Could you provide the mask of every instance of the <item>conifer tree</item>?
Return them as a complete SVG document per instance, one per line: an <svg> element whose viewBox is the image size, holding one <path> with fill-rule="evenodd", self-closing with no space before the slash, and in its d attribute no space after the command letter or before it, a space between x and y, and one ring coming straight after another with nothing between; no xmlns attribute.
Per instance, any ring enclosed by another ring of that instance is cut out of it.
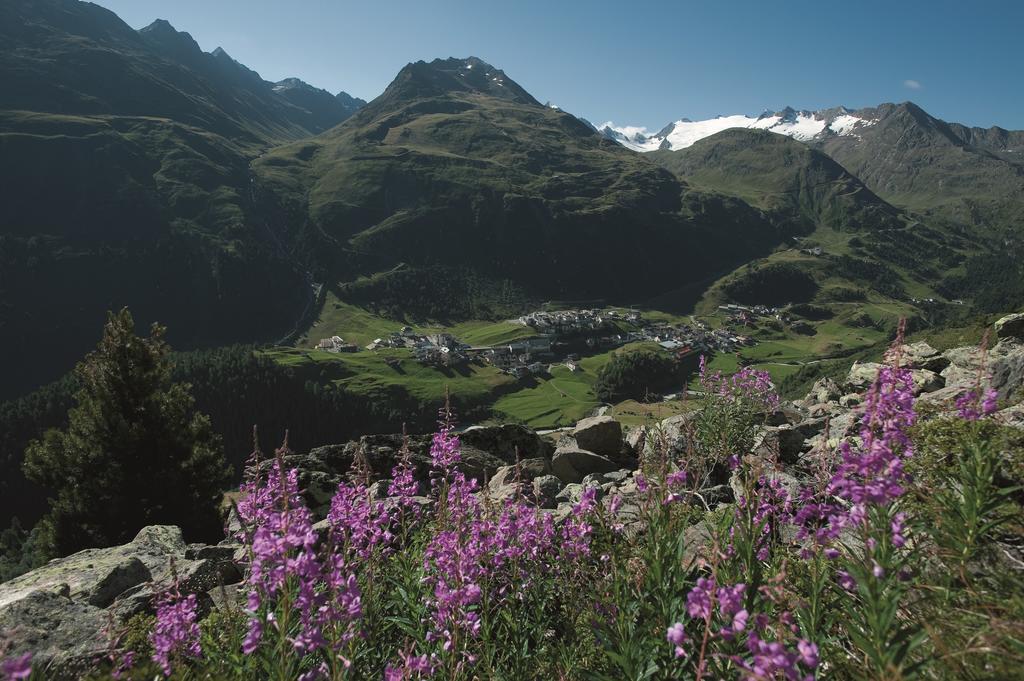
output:
<svg viewBox="0 0 1024 681"><path fill-rule="evenodd" d="M165 328L154 323L148 338L135 336L133 315L126 309L109 314L99 346L74 369L80 385L65 430L50 430L27 447L24 468L28 477L53 491L43 528L50 549L61 556L86 547L105 546L129 541L141 527L151 524L179 524L191 541L219 536L218 503L229 476L220 439L212 430L209 418L195 411L189 385L172 383L170 349L164 339Z"/></svg>

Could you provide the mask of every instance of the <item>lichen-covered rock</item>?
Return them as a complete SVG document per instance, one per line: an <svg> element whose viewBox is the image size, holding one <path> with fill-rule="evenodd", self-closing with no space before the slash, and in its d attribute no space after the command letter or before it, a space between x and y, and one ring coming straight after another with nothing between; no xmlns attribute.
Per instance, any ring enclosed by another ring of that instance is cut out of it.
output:
<svg viewBox="0 0 1024 681"><path fill-rule="evenodd" d="M850 391L863 393L871 387L883 365L878 363L868 362L855 362L852 367L846 380L845 387ZM915 395L934 391L942 388L945 384L944 374L940 375L933 371L926 369L912 369L911 372Z"/></svg>
<svg viewBox="0 0 1024 681"><path fill-rule="evenodd" d="M608 458L587 450L566 446L557 448L552 459L551 472L565 483L580 483L588 474L611 472L619 469L619 465L615 462Z"/></svg>
<svg viewBox="0 0 1024 681"><path fill-rule="evenodd" d="M999 342L984 355L979 348L973 347L956 348L943 353L952 363L941 373L947 385L959 388L963 391L972 390L977 386L979 380L983 380L998 392L1000 398L1004 399L1024 392L1024 342L1012 337Z"/></svg>
<svg viewBox="0 0 1024 681"><path fill-rule="evenodd" d="M1024 313L1015 313L1003 317L995 322L994 327L996 337L1000 339L1009 338L1014 338L1024 340Z"/></svg>
<svg viewBox="0 0 1024 681"><path fill-rule="evenodd" d="M936 372L940 372L949 365L949 360L924 340L901 346L900 353L903 363L913 369L924 369Z"/></svg>
<svg viewBox="0 0 1024 681"><path fill-rule="evenodd" d="M109 644L104 632L112 620L116 626L137 613L152 610L154 596L169 588L176 579L183 592L201 594L202 606L209 602L204 593L220 584L238 581L242 574L232 559L235 550L228 546L185 545L180 528L172 526L151 526L142 529L131 543L107 548L85 550L56 560L0 585L0 625L13 655L33 651L33 658L47 679L76 679L88 672L96 657L107 649Z"/></svg>
<svg viewBox="0 0 1024 681"><path fill-rule="evenodd" d="M532 479L532 488L535 501L540 508L551 509L557 507L557 497L563 487L563 483L557 476L551 475L543 475Z"/></svg>
<svg viewBox="0 0 1024 681"><path fill-rule="evenodd" d="M579 421L571 433L579 448L602 456L614 458L620 455L623 445L623 437L621 423L608 416L597 416Z"/></svg>

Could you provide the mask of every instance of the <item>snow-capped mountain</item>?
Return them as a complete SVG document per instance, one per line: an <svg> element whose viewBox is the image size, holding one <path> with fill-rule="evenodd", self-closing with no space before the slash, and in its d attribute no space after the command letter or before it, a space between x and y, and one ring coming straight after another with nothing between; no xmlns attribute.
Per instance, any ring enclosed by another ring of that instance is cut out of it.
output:
<svg viewBox="0 0 1024 681"><path fill-rule="evenodd" d="M819 140L833 135L844 136L858 136L860 130L878 122L865 112L854 111L841 107L818 111L798 111L788 107L780 112L766 112L756 117L741 115L720 116L712 119L697 121L684 118L671 123L655 134L643 127L629 126L616 126L611 121L594 127L605 136L633 150L646 152L662 149L682 149L690 146L699 140L730 128L750 128L767 130L803 141Z"/></svg>

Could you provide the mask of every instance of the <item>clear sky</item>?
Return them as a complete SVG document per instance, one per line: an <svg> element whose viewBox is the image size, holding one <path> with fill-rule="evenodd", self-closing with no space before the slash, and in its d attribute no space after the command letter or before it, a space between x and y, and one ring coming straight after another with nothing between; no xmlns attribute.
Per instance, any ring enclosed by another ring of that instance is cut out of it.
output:
<svg viewBox="0 0 1024 681"><path fill-rule="evenodd" d="M537 98L594 121L658 128L681 117L696 119L736 113L755 114L788 106L813 110L842 104L853 108L910 99L940 118L972 125L1024 129L1024 0L759 0L669 0L644 3L560 0L361 0L97 0L137 29L160 17L193 36L205 51L219 46L270 81L294 75L333 92L343 90L368 100L379 94L406 62L452 56L477 56L502 69Z"/></svg>

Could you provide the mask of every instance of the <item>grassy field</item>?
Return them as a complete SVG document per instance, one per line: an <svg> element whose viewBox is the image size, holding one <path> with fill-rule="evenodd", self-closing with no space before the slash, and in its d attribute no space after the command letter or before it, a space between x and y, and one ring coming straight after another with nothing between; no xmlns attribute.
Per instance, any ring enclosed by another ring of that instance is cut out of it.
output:
<svg viewBox="0 0 1024 681"><path fill-rule="evenodd" d="M677 400L649 403L642 403L632 400L627 400L613 406L605 413L626 426L649 425L660 421L689 411L696 406L696 402L692 400Z"/></svg>
<svg viewBox="0 0 1024 681"><path fill-rule="evenodd" d="M472 363L456 369L443 369L425 366L414 360L407 351L395 350L366 351L348 354L337 354L294 348L277 348L266 352L277 362L304 372L313 380L340 386L353 393L371 399L388 399L398 391L419 402L440 406L443 402L446 389L463 401L478 403L491 401L497 395L515 385L516 379L489 365ZM399 360L394 364L388 364L387 359Z"/></svg>
<svg viewBox="0 0 1024 681"><path fill-rule="evenodd" d="M465 321L452 326L445 326L434 323L419 323L386 319L360 307L343 302L332 293L328 293L320 314L310 330L297 342L300 347L312 347L319 339L337 335L363 348L375 339L399 330L408 324L422 334L445 332L450 333L460 340L474 346L489 346L535 335L534 330L520 324L503 321L494 322L484 321Z"/></svg>
<svg viewBox="0 0 1024 681"><path fill-rule="evenodd" d="M518 391L503 396L494 405L495 415L526 424L534 428L554 428L569 425L589 415L602 404L595 395L593 386L600 371L616 353L657 349L654 343L632 343L614 350L583 358L580 362L580 370L573 372L561 365L555 366L551 371L550 377L539 377L531 384Z"/></svg>

